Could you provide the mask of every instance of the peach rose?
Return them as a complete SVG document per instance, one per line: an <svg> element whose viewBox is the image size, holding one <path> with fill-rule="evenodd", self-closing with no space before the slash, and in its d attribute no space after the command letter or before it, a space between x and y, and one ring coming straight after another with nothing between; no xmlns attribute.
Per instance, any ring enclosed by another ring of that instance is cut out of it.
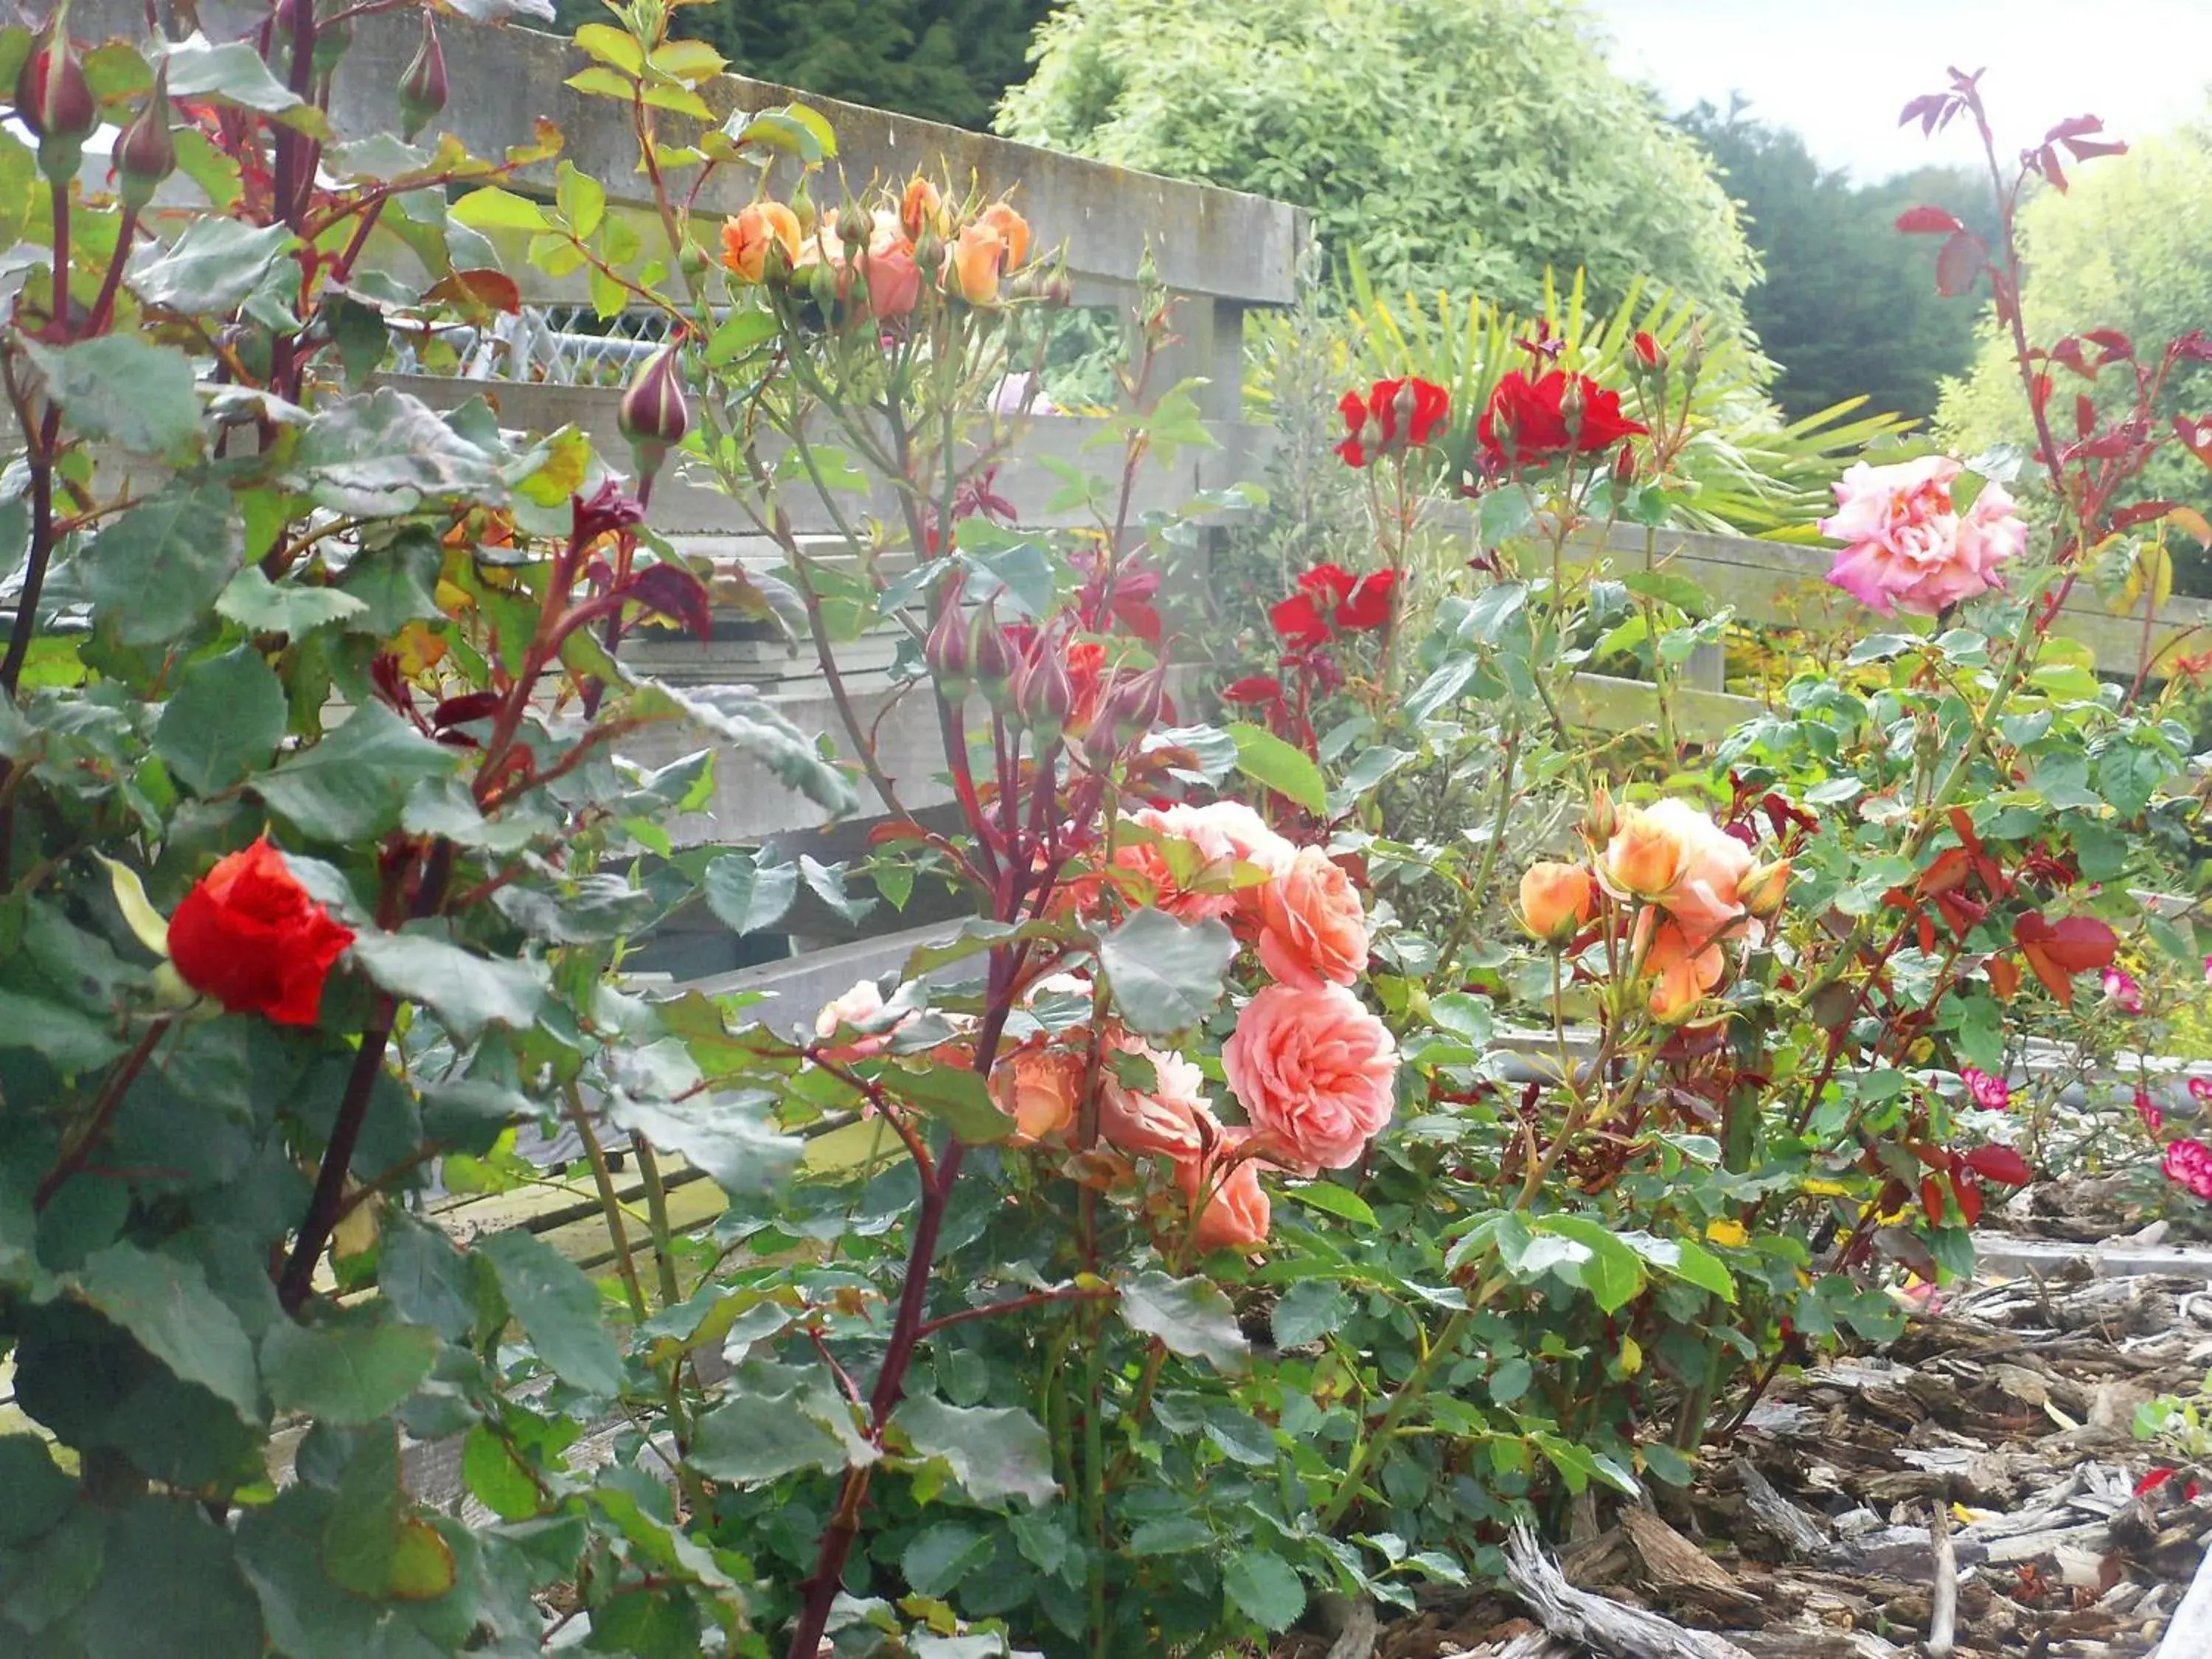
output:
<svg viewBox="0 0 2212 1659"><path fill-rule="evenodd" d="M1652 1018L1664 1024L1678 1024L1686 1018L1708 994L1718 986L1726 971L1726 956L1722 945L1709 939L1695 944L1680 924L1670 919L1657 919L1655 912L1647 910L1638 918L1634 943L1643 973L1651 982L1648 1005Z"/></svg>
<svg viewBox="0 0 2212 1659"><path fill-rule="evenodd" d="M764 280L770 246L781 246L787 265L798 265L803 234L793 209L775 201L763 201L750 204L724 224L722 263L744 283L755 285Z"/></svg>
<svg viewBox="0 0 2212 1659"><path fill-rule="evenodd" d="M1280 876L1289 867L1297 851L1296 845L1270 827L1250 805L1240 801L1224 799L1201 805L1178 805L1166 810L1166 816L1185 834L1206 845L1224 847L1237 860L1255 866L1272 878Z"/></svg>
<svg viewBox="0 0 2212 1659"><path fill-rule="evenodd" d="M1328 985L1273 985L1261 990L1243 1009L1222 1054L1229 1085L1253 1127L1299 1167L1344 1168L1357 1161L1368 1140L1390 1121L1398 1060L1389 1030L1346 988Z"/></svg>
<svg viewBox="0 0 2212 1659"><path fill-rule="evenodd" d="M1015 1141L1024 1144L1065 1133L1076 1121L1086 1064L1085 1055L1063 1048L1024 1048L994 1066L989 1087L994 1103L1016 1121Z"/></svg>
<svg viewBox="0 0 2212 1659"><path fill-rule="evenodd" d="M1521 879L1519 895L1524 927L1536 939L1559 945L1571 939L1595 915L1597 891L1591 872L1580 866L1547 861L1532 865Z"/></svg>
<svg viewBox="0 0 2212 1659"><path fill-rule="evenodd" d="M874 232L861 260L870 313L881 322L898 319L912 313L920 299L921 273L912 246L904 236L896 219L878 214Z"/></svg>
<svg viewBox="0 0 2212 1659"><path fill-rule="evenodd" d="M817 1042L825 1043L844 1027L862 1028L880 1022L886 1005L879 988L874 981L863 979L821 1009L813 1027ZM839 1064L872 1058L885 1051L896 1032L914 1018L911 1012L901 1017L884 1030L866 1035L849 1043L821 1048L821 1058Z"/></svg>
<svg viewBox="0 0 2212 1659"><path fill-rule="evenodd" d="M1008 245L999 231L979 221L965 227L947 250L945 286L948 292L956 292L972 306L993 305L998 300L1000 276L1007 263Z"/></svg>
<svg viewBox="0 0 2212 1659"><path fill-rule="evenodd" d="M1017 268L1026 263L1031 238L1030 229L1024 218L1007 203L1001 201L990 204L978 216L978 222L998 234L1006 245L1008 268Z"/></svg>
<svg viewBox="0 0 2212 1659"><path fill-rule="evenodd" d="M1197 1158L1219 1131L1202 1094L1203 1075L1197 1066L1178 1054L1163 1052L1125 1034L1111 1039L1113 1048L1151 1060L1155 1079L1152 1090L1135 1089L1120 1080L1109 1054L1102 1069L1097 1122L1102 1139L1130 1154L1154 1153L1177 1159Z"/></svg>
<svg viewBox="0 0 2212 1659"><path fill-rule="evenodd" d="M1598 883L1617 899L1640 898L1662 906L1699 944L1714 938L1746 914L1738 888L1754 862L1749 848L1714 823L1709 816L1685 802L1669 799L1647 807L1622 809L1617 829L1596 862Z"/></svg>
<svg viewBox="0 0 2212 1659"><path fill-rule="evenodd" d="M1257 946L1261 963L1276 979L1289 984L1317 985L1326 981L1347 985L1356 981L1366 964L1369 935L1362 901L1347 874L1318 847L1301 848L1287 871L1261 890L1261 931Z"/></svg>
<svg viewBox="0 0 2212 1659"><path fill-rule="evenodd" d="M1131 823L1179 846L1172 850L1156 841L1127 842L1115 848L1115 867L1136 873L1143 884L1131 896L1146 898L1158 908L1186 922L1227 915L1237 902L1230 887L1237 854L1229 841L1195 817L1195 809L1177 805L1164 809L1145 807L1129 815Z"/></svg>
<svg viewBox="0 0 2212 1659"><path fill-rule="evenodd" d="M1266 1243L1271 1220L1271 1201L1260 1180L1260 1163L1253 1158L1234 1158L1234 1131L1224 1131L1224 1158L1179 1160L1175 1166L1175 1176L1188 1211L1195 1211L1190 1238L1200 1252L1224 1249L1249 1250Z"/></svg>

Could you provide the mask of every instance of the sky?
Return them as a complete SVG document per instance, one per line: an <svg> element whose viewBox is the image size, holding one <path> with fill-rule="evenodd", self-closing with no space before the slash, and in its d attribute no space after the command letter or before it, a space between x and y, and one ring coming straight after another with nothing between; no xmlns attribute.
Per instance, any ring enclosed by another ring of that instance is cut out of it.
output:
<svg viewBox="0 0 2212 1659"><path fill-rule="evenodd" d="M2170 127L2212 106L2212 0L1586 0L1612 40L1614 68L1656 88L1671 112L1706 99L1724 111L1733 91L1749 98L1751 117L1798 131L1818 161L1867 183L1926 163L1979 164L1978 148L1969 129L1958 125L1929 140L1896 122L1908 99L1945 84L1947 66L1986 70L1982 83L2003 155L2019 149L2061 118L2092 112L2123 138Z"/></svg>

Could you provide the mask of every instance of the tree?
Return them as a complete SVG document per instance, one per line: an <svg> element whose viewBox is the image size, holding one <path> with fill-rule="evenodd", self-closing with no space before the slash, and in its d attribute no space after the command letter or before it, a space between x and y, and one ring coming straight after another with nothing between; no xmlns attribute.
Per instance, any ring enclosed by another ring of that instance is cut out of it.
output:
<svg viewBox="0 0 2212 1659"><path fill-rule="evenodd" d="M1652 97L1608 70L1577 0L1277 0L1266 6L1190 6L1182 0L1070 0L1039 27L1034 76L1006 94L998 127L1009 136L1146 169L1272 196L1310 208L1333 274L1340 278L1353 249L1382 289L1443 285L1527 308L1540 301L1545 270L1584 268L1601 302L1616 300L1638 276L1656 278L1734 317L1757 266L1730 204L1695 143L1666 121Z"/></svg>
<svg viewBox="0 0 2212 1659"><path fill-rule="evenodd" d="M2191 329L2212 328L2212 103L2202 119L2165 137L2138 142L2125 155L2102 159L2074 173L2066 192L2041 188L2023 205L2019 226L2027 265L2021 313L2030 343L2046 347L2065 335L2109 327L2127 334L2146 357ZM1969 372L1946 386L1937 418L1945 439L1966 453L1999 442L2030 446L2033 437L2008 336L1991 315L1982 322L1979 348ZM2171 444L2153 457L2143 482L2143 495L2179 501L2212 515L2212 472L2178 446ZM2112 368L2092 384L2059 368L2051 414L2061 441L2071 435L2074 395L2085 392L2107 413L2126 398L2124 368ZM2212 366L2183 364L2172 380L2166 412L2199 416L2212 409ZM2185 537L2174 538L2178 580L2191 592L2212 592L2212 568Z"/></svg>
<svg viewBox="0 0 2212 1659"><path fill-rule="evenodd" d="M1725 114L1702 104L1681 122L1709 150L1741 207L1765 275L1744 301L1747 319L1779 372L1769 392L1794 420L1862 395L1875 407L1926 420L1935 413L1942 379L1962 372L1974 352L1975 310L1970 301L1941 297L1933 283L1935 246L1895 231L1897 213L1918 202L1942 199L1987 234L1986 191L1971 173L1929 167L1878 185L1856 185L1844 171L1822 169L1796 133L1743 118L1741 104Z"/></svg>
<svg viewBox="0 0 2212 1659"><path fill-rule="evenodd" d="M707 41L729 58L733 71L832 97L971 129L983 129L1007 85L1021 76L1031 32L1050 7L1051 0L714 0L714 3L682 8L672 17L674 33ZM563 30L605 16L600 0L560 0L558 23Z"/></svg>

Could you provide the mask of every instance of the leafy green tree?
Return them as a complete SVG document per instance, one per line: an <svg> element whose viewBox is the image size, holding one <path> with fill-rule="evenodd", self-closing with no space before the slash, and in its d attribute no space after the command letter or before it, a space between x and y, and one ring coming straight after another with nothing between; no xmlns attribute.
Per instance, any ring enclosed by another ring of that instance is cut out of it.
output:
<svg viewBox="0 0 2212 1659"><path fill-rule="evenodd" d="M972 129L984 129L1006 87L1021 77L1031 33L1052 0L714 0L714 3L681 8L673 16L673 33L708 41L726 56L735 71L831 97ZM560 0L558 25L564 29L605 17L600 0Z"/></svg>
<svg viewBox="0 0 2212 1659"><path fill-rule="evenodd" d="M1942 378L1961 373L1974 353L1975 309L1971 301L1941 297L1934 284L1935 243L1898 234L1893 221L1905 207L1932 199L1950 204L1987 235L1986 185L1955 169L1924 168L1877 185L1855 185L1844 171L1822 169L1795 132L1744 118L1741 106L1723 114L1706 103L1683 118L1683 125L1709 149L1744 212L1749 234L1765 267L1765 279L1744 300L1748 321L1779 372L1768 391L1794 420L1863 395L1873 408L1926 420L1934 414Z"/></svg>
<svg viewBox="0 0 2212 1659"><path fill-rule="evenodd" d="M2021 313L2030 343L2041 346L2092 328L2118 328L2148 358L2175 336L2212 325L2212 106L2204 118L2167 136L2139 142L2124 155L2102 159L2072 173L2067 192L2041 189L2022 207L2019 226L2027 265ZM1937 419L1946 440L1968 453L1996 443L2032 444L2033 434L2007 332L1991 315L1981 325L1980 345L1969 371L1945 386ZM2175 444L2154 454L2143 477L2143 495L2179 501L2212 515L2212 472ZM2075 394L2086 392L2107 415L2127 400L2132 384L2124 365L2105 368L2094 383L2057 368L2051 416L2061 443L2071 436ZM2166 411L2198 416L2212 410L2212 366L2184 364L2171 380ZM2185 538L2174 538L2178 582L2190 592L2212 592L2212 567Z"/></svg>
<svg viewBox="0 0 2212 1659"><path fill-rule="evenodd" d="M1694 141L1668 123L1651 96L1610 71L1576 0L1278 0L1266 6L1190 6L1182 0L1070 0L1039 27L1035 76L1007 94L998 125L1009 136L1161 173L1269 195L1310 208L1333 273L1340 279L1354 248L1381 291L1443 286L1525 308L1540 301L1545 270L1586 269L1594 296L1611 303L1638 277L1653 278L1735 318L1757 265L1730 204Z"/></svg>

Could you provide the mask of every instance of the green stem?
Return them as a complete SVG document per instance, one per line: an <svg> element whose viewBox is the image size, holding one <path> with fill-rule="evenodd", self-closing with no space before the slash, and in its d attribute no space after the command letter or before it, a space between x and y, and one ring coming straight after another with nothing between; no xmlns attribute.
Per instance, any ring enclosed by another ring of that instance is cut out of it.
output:
<svg viewBox="0 0 2212 1659"><path fill-rule="evenodd" d="M680 1301L682 1295L672 1249L672 1234L670 1224L665 1189L652 1146L642 1136L633 1136L633 1145L645 1189L651 1236L654 1251L657 1283L664 1308Z"/></svg>
<svg viewBox="0 0 2212 1659"><path fill-rule="evenodd" d="M1380 1422L1359 1448L1328 1506L1319 1515L1319 1529L1324 1534L1332 1533L1358 1495L1367 1473L1382 1448L1392 1439L1406 1417L1426 1391L1428 1379L1443 1354L1455 1351L1472 1322L1478 1302L1453 1314L1405 1380L1394 1393Z"/></svg>
<svg viewBox="0 0 2212 1659"><path fill-rule="evenodd" d="M648 1309L637 1270L623 1213L604 1149L592 1126L574 1081L566 1085L565 1096L568 1118L582 1140L614 1251L616 1265L635 1319L641 1323L647 1317Z"/></svg>

